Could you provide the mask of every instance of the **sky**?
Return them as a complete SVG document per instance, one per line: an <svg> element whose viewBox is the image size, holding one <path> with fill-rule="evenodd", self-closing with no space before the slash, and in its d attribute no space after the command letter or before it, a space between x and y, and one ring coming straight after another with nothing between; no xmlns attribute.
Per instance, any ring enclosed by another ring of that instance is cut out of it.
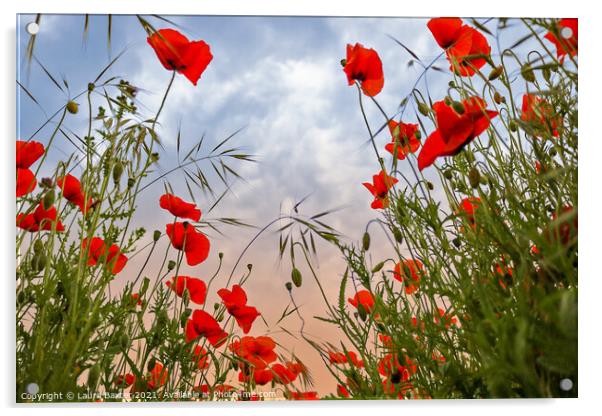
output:
<svg viewBox="0 0 602 416"><path fill-rule="evenodd" d="M411 91L421 71L418 65L408 65L412 57L389 37L399 39L426 63L441 56L441 51L426 27L427 18L369 18L168 16L188 38L208 42L214 57L195 88L184 76L177 76L161 116L158 131L165 146L157 175L176 165L176 138L179 130L183 149L198 141L204 134L208 149L242 127L231 143L256 156L258 162L233 165L244 180L236 180L221 204L205 218L232 217L262 227L308 195L300 210L311 215L332 208L342 209L323 219L343 234L347 242L360 240L367 223L378 215L370 207L372 197L362 185L379 170L359 108L357 89L348 85L339 60L345 57L345 45L359 42L378 51L383 63L386 85L376 99L389 115L395 114L402 99ZM36 17L22 14L18 20L17 57L19 82L38 100L39 106L22 93L18 95L17 137L26 140L70 97L82 92L115 55L125 52L109 71L140 88L141 118L154 116L172 74L164 69L146 42L146 34L134 16L113 16L111 48L107 44L107 16L91 16L87 40L83 39L84 16L80 15L43 15L34 55L55 78L68 80L69 93L59 91L36 62L27 65L24 55L28 37L24 27ZM250 335L272 334L277 341L300 357L314 371L315 387L321 394L334 391L336 383L323 369L318 354L307 344L284 333L274 324L290 300L284 285L290 277L290 262L278 260L278 239L274 227L255 242L243 258L234 276L242 276L248 263L254 263L253 273L246 285L250 305L257 306L270 326L257 321ZM224 236L208 232L213 247L208 261L196 267L184 267L181 273L203 278L214 272L219 251L224 253L224 267L221 278L224 283L236 259L258 230L225 227ZM293 293L306 322L305 331L315 339L339 344L339 334L331 327L311 318L325 313L318 289L305 270L305 284ZM164 192L161 181L141 194L134 223L151 231L171 221L171 215L159 208L158 197ZM328 294L335 304L344 263L337 251L326 244L319 244L318 272ZM428 72L428 87L434 101L444 99L449 73ZM65 140L51 150L47 166L52 166L76 150ZM86 117L83 111L67 120L67 127L81 136L85 135ZM183 175L175 173L167 177L176 194L189 201ZM135 276L141 261L133 260L118 277L116 288ZM385 121L376 108L366 102L371 127L379 127ZM196 192L195 200L204 212L214 203L212 197ZM371 253L379 257L391 252L377 236ZM281 323L294 334L302 323L293 315ZM55 124L51 123L33 138L45 144ZM507 45L520 36L520 30L501 35L501 45ZM390 139L386 130L375 139L381 150ZM173 26L154 17L147 18L157 29ZM404 122L417 122L412 109L404 115ZM220 189L219 180L204 166L215 186ZM436 65L446 70L449 65L443 60ZM402 173L412 175L408 167L402 166ZM215 294L209 294L209 304L216 300ZM418 88L425 89L424 78ZM495 21L487 25L495 30Z"/></svg>

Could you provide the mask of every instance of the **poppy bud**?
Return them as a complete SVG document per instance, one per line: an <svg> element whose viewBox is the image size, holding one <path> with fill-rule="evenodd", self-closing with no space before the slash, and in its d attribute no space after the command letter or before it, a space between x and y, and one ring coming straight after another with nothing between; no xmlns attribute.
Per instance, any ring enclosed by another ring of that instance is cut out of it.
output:
<svg viewBox="0 0 602 416"><path fill-rule="evenodd" d="M470 163L476 162L475 161L475 157L473 153L471 151L467 150L466 149L465 154L466 160Z"/></svg>
<svg viewBox="0 0 602 416"><path fill-rule="evenodd" d="M133 178L129 178L127 184L128 188L132 188L135 184L135 179Z"/></svg>
<svg viewBox="0 0 602 416"><path fill-rule="evenodd" d="M427 116L429 115L430 111L429 107L425 104L421 102L418 102L417 105L419 111L422 115Z"/></svg>
<svg viewBox="0 0 602 416"><path fill-rule="evenodd" d="M414 135L415 135L416 139L420 140L422 135L421 136L421 132L418 130L417 130Z"/></svg>
<svg viewBox="0 0 602 416"><path fill-rule="evenodd" d="M459 248L461 244L461 240L458 238L454 238L452 241L452 242L456 248Z"/></svg>
<svg viewBox="0 0 602 416"><path fill-rule="evenodd" d="M78 110L78 105L77 103L73 101L69 101L66 105L66 108L69 113L73 114L77 114Z"/></svg>
<svg viewBox="0 0 602 416"><path fill-rule="evenodd" d="M347 60L345 59L341 59L340 63L342 67L345 67L347 63Z"/></svg>
<svg viewBox="0 0 602 416"><path fill-rule="evenodd" d="M524 79L528 82L535 82L535 75L532 68L529 64L524 64L521 68L521 74L523 78Z"/></svg>
<svg viewBox="0 0 602 416"><path fill-rule="evenodd" d="M476 168L472 168L469 172L469 182L472 188L476 188L479 186L480 180L480 174L479 172Z"/></svg>
<svg viewBox="0 0 602 416"><path fill-rule="evenodd" d="M26 298L26 296L24 292L22 291L18 293L17 298L17 303L19 304L23 304L25 302Z"/></svg>
<svg viewBox="0 0 602 416"><path fill-rule="evenodd" d="M494 68L490 73L488 77L489 80L492 81L498 78L503 72L503 66L501 65L499 66Z"/></svg>
<svg viewBox="0 0 602 416"><path fill-rule="evenodd" d="M382 269L384 265L384 262L378 262L380 263L376 264L372 270L372 273L376 273Z"/></svg>
<svg viewBox="0 0 602 416"><path fill-rule="evenodd" d="M449 169L444 171L443 175L446 179L451 180L453 179L453 173L451 169Z"/></svg>
<svg viewBox="0 0 602 416"><path fill-rule="evenodd" d="M113 180L116 185L119 182L124 169L123 164L119 161L117 162L116 162L113 168Z"/></svg>
<svg viewBox="0 0 602 416"><path fill-rule="evenodd" d="M364 251L368 251L370 246L370 236L368 232L365 232L363 236L362 245L363 243L363 249Z"/></svg>
<svg viewBox="0 0 602 416"><path fill-rule="evenodd" d="M286 282L285 284L285 288L290 292L292 291L292 283L290 282Z"/></svg>
<svg viewBox="0 0 602 416"><path fill-rule="evenodd" d="M300 271L295 267L292 270L291 275L291 279L294 285L299 288L302 284L302 275Z"/></svg>
<svg viewBox="0 0 602 416"><path fill-rule="evenodd" d="M91 92L95 89L95 84L93 83L88 83L88 91Z"/></svg>
<svg viewBox="0 0 602 416"><path fill-rule="evenodd" d="M551 76L551 72L549 68L550 67L544 67L542 70L542 74L544 78L547 82L550 82Z"/></svg>
<svg viewBox="0 0 602 416"><path fill-rule="evenodd" d="M496 91L494 94L494 99L495 103L499 105L505 102L505 97L503 97L500 93Z"/></svg>
<svg viewBox="0 0 602 416"><path fill-rule="evenodd" d="M155 153L157 152L151 154L151 158L153 162L157 162L159 159L159 153Z"/></svg>
<svg viewBox="0 0 602 416"><path fill-rule="evenodd" d="M452 104L452 101L450 97L448 96L447 95L444 99L444 103L449 106Z"/></svg>
<svg viewBox="0 0 602 416"><path fill-rule="evenodd" d="M44 250L44 245L42 241L39 238L35 240L33 245L33 249L35 253L39 253Z"/></svg>
<svg viewBox="0 0 602 416"><path fill-rule="evenodd" d="M161 235L161 231L157 230L155 230L153 234L153 241L156 242L160 239Z"/></svg>
<svg viewBox="0 0 602 416"><path fill-rule="evenodd" d="M551 148L549 152L549 153L551 157L555 157L557 154L557 150L555 148Z"/></svg>
<svg viewBox="0 0 602 416"><path fill-rule="evenodd" d="M358 310L358 314L360 318L362 321L366 321L367 317L367 312L363 305L364 304L358 303L357 310Z"/></svg>
<svg viewBox="0 0 602 416"><path fill-rule="evenodd" d="M120 341L121 348L125 350L129 347L130 343L130 341L129 337L126 333L122 333L124 334L121 334Z"/></svg>
<svg viewBox="0 0 602 416"><path fill-rule="evenodd" d="M434 190L434 184L432 182L428 181L426 183L428 189L430 190Z"/></svg>
<svg viewBox="0 0 602 416"><path fill-rule="evenodd" d="M517 130L517 126L516 122L512 120L512 121L509 122L509 128L512 132L516 132Z"/></svg>
<svg viewBox="0 0 602 416"><path fill-rule="evenodd" d="M174 269L176 265L175 261L171 260L170 260L167 267L169 271L173 270Z"/></svg>
<svg viewBox="0 0 602 416"><path fill-rule="evenodd" d="M218 256L220 260L223 259L224 255L224 253L222 252L220 252L219 251Z"/></svg>
<svg viewBox="0 0 602 416"><path fill-rule="evenodd" d="M465 110L464 106L461 102L457 101L453 101L452 106L453 110L460 115L464 114Z"/></svg>
<svg viewBox="0 0 602 416"><path fill-rule="evenodd" d="M452 80L448 82L448 86L451 88L455 88L456 86L455 82Z"/></svg>
<svg viewBox="0 0 602 416"><path fill-rule="evenodd" d="M45 177L46 178L42 178L41 182L41 186L50 188L54 186L54 184L51 178Z"/></svg>
<svg viewBox="0 0 602 416"><path fill-rule="evenodd" d="M55 200L55 195L53 190L50 190L46 192L42 201L42 204L45 210L48 210L53 204Z"/></svg>
<svg viewBox="0 0 602 416"><path fill-rule="evenodd" d="M393 228L392 232L395 239L398 243L402 243L403 239L401 231L397 228Z"/></svg>
<svg viewBox="0 0 602 416"><path fill-rule="evenodd" d="M47 264L48 260L46 256L43 252L42 252L35 254L32 259L31 264L32 268L37 272L40 272L44 270Z"/></svg>
<svg viewBox="0 0 602 416"><path fill-rule="evenodd" d="M88 387L92 389L95 388L99 378L100 374L100 367L98 363L96 364L90 368L88 376Z"/></svg>
<svg viewBox="0 0 602 416"><path fill-rule="evenodd" d="M156 361L155 357L152 357L147 364L147 371L151 372L154 368L156 363Z"/></svg>
<svg viewBox="0 0 602 416"><path fill-rule="evenodd" d="M150 281L148 277L144 277L139 293L140 297L141 296L146 293L147 290L149 286Z"/></svg>

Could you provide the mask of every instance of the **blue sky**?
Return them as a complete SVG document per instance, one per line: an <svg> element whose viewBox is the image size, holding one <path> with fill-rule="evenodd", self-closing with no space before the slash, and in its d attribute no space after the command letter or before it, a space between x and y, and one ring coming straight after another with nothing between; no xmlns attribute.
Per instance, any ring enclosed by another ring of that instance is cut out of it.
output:
<svg viewBox="0 0 602 416"><path fill-rule="evenodd" d="M247 181L235 181L231 193L213 216L234 217L256 225L264 225L278 215L281 204L286 211L295 202L311 193L302 211L312 214L330 208L344 206L342 210L326 220L352 240L360 239L366 223L376 216L369 207L372 197L361 185L379 171L359 109L356 89L348 86L340 64L347 43L359 42L378 51L383 62L386 86L376 99L388 114L394 115L402 98L408 94L420 73L418 66L408 67L410 55L390 39L390 35L402 41L427 63L442 53L426 27L426 19L390 18L242 17L195 17L169 16L190 39L203 39L210 45L214 58L196 87L182 76L177 76L160 120L159 133L167 149L161 158L161 169L168 170L176 163L175 150L176 135L180 128L184 149L205 134L208 148L243 126L233 143L256 155L259 163L238 165L238 171ZM124 54L111 69L111 74L123 77L142 89L137 98L147 107L140 109L142 118L153 117L170 77L146 42L146 34L134 16L113 17L112 46L107 48L107 16L92 16L86 43L82 38L84 17L80 15L44 15L34 54L57 79L66 78L72 96L83 91L112 57L125 50ZM27 139L46 119L67 101L67 95L54 86L35 62L29 67L25 64L24 53L28 39L24 28L35 16L22 15L18 22L18 48L19 80L37 98L44 112L25 95L20 94L17 130L19 138ZM258 240L241 264L255 263L254 274L248 285L250 303L257 305L267 318L278 315L288 302L284 284L290 274L290 264L278 265L276 237L272 234ZM182 272L199 277L210 276L219 250L225 253L227 271L255 231L229 228L227 237L210 234L214 249L208 263ZM158 207L158 197L164 188L159 184L141 196L135 222L151 230L162 227L172 218ZM329 293L335 296L344 263L332 248L322 246L319 271ZM308 281L295 295L306 319L323 312L317 300L318 290ZM429 72L428 85L434 101L443 99L450 74ZM280 341L310 363L319 363L316 354L305 345L283 336ZM86 120L83 111L66 121L68 127L83 137ZM50 154L49 166L73 152L74 148L65 141ZM327 338L328 328L316 322L305 328L321 339L337 342L336 336ZM177 194L189 200L182 176L175 174L168 177ZM382 124L383 116L366 102L372 127ZM318 378L317 389L326 391L335 389L332 379ZM202 211L207 209L213 201L199 192L196 199ZM522 34L511 30L500 39L506 46ZM45 143L53 128L52 123L34 138ZM376 139L381 149L391 139L385 132ZM148 17L156 28L171 27L168 23ZM136 262L131 262L119 278L127 281L127 270L136 270ZM300 324L292 318L284 326L293 331ZM253 335L279 329L255 327ZM410 110L404 118L404 122L417 122ZM449 66L443 59L438 65L445 70ZM407 166L402 168L403 174L412 175ZM491 41L493 54L497 54L495 42ZM377 242L376 250L387 250ZM494 30L496 21L488 25Z"/></svg>

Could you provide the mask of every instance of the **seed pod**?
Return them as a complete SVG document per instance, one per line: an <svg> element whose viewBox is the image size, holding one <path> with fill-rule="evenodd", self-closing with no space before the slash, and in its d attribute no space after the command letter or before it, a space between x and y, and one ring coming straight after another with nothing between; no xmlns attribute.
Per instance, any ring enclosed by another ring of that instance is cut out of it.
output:
<svg viewBox="0 0 602 416"><path fill-rule="evenodd" d="M422 115L427 116L429 115L430 111L429 107L424 103L422 102L418 102L417 105L419 111Z"/></svg>
<svg viewBox="0 0 602 416"><path fill-rule="evenodd" d="M96 386L98 382L100 375L100 365L97 363L90 368L88 376L88 387L92 389L94 389Z"/></svg>
<svg viewBox="0 0 602 416"><path fill-rule="evenodd" d="M382 269L384 265L384 262L380 262L374 266L372 270L372 273L376 273Z"/></svg>
<svg viewBox="0 0 602 416"><path fill-rule="evenodd" d="M68 101L67 105L66 103L66 108L69 113L73 114L77 114L78 112L78 105L76 102L72 101Z"/></svg>
<svg viewBox="0 0 602 416"><path fill-rule="evenodd" d="M285 288L290 292L292 291L292 283L290 282L286 282L285 284Z"/></svg>
<svg viewBox="0 0 602 416"><path fill-rule="evenodd" d="M292 270L291 275L291 279L294 285L299 288L302 284L302 275L300 271L295 267Z"/></svg>
<svg viewBox="0 0 602 416"><path fill-rule="evenodd" d="M480 175L479 171L475 168L472 168L469 172L469 182L471 186L473 189L478 187L480 183Z"/></svg>
<svg viewBox="0 0 602 416"><path fill-rule="evenodd" d="M249 264L251 263L247 264L247 268L250 272L252 270L253 266L253 264Z"/></svg>
<svg viewBox="0 0 602 416"><path fill-rule="evenodd" d="M397 228L393 228L392 232L395 239L397 243L402 243L403 239L401 231Z"/></svg>
<svg viewBox="0 0 602 416"><path fill-rule="evenodd" d="M167 265L168 271L170 271L174 269L176 265L175 261L171 260L170 260Z"/></svg>
<svg viewBox="0 0 602 416"><path fill-rule="evenodd" d="M465 113L465 108L463 104L461 102L457 101L453 101L452 106L455 112L461 115Z"/></svg>
<svg viewBox="0 0 602 416"><path fill-rule="evenodd" d="M153 241L156 242L160 239L161 235L161 231L157 230L155 230L153 234Z"/></svg>
<svg viewBox="0 0 602 416"><path fill-rule="evenodd" d="M503 67L504 66L500 65L496 67L490 72L490 73L488 77L489 81L492 81L498 78L502 75L503 71Z"/></svg>
<svg viewBox="0 0 602 416"><path fill-rule="evenodd" d="M368 251L370 246L370 236L368 232L365 232L363 236L362 242L363 248L364 251Z"/></svg>
<svg viewBox="0 0 602 416"><path fill-rule="evenodd" d="M535 82L535 75L532 68L529 64L524 64L521 68L521 74L523 78L525 81L530 82Z"/></svg>
<svg viewBox="0 0 602 416"><path fill-rule="evenodd" d="M112 175L113 173L113 180L115 184L119 183L121 177L124 169L123 165L121 161L119 161L114 164Z"/></svg>
<svg viewBox="0 0 602 416"><path fill-rule="evenodd" d="M224 254L223 252L219 252L218 254L218 258L221 260L222 258L223 260Z"/></svg>
<svg viewBox="0 0 602 416"><path fill-rule="evenodd" d="M55 200L55 195L54 190L51 189L46 192L42 201L44 209L47 210L54 204Z"/></svg>
<svg viewBox="0 0 602 416"><path fill-rule="evenodd" d="M95 89L95 84L93 83L88 83L88 91L91 92Z"/></svg>
<svg viewBox="0 0 602 416"><path fill-rule="evenodd" d="M35 253L39 253L43 251L44 247L44 245L41 239L39 238L35 240L33 245L33 249Z"/></svg>
<svg viewBox="0 0 602 416"><path fill-rule="evenodd" d="M360 318L362 321L366 321L367 317L367 312L363 305L360 303L358 303L357 310L358 310L358 314Z"/></svg>

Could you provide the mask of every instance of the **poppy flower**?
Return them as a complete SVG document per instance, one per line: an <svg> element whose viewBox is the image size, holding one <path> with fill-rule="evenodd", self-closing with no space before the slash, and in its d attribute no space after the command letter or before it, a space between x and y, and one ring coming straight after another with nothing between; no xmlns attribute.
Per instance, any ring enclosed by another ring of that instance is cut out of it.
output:
<svg viewBox="0 0 602 416"><path fill-rule="evenodd" d="M318 393L314 391L302 392L295 392L293 391L289 393L290 395L290 399L295 400L319 400Z"/></svg>
<svg viewBox="0 0 602 416"><path fill-rule="evenodd" d="M556 34L554 31L550 31L543 37L555 45L556 49L557 59L559 57L561 64L568 53L571 56L577 55L578 51L578 18L563 18L556 24Z"/></svg>
<svg viewBox="0 0 602 416"><path fill-rule="evenodd" d="M166 382L169 375L167 370L162 364L157 362L150 371L147 377L147 385L149 389L153 390L161 386L165 385Z"/></svg>
<svg viewBox="0 0 602 416"><path fill-rule="evenodd" d="M277 363L271 366L271 370L275 375L275 380L284 385L289 384L294 381L297 377L298 373L293 372L289 367L279 363Z"/></svg>
<svg viewBox="0 0 602 416"><path fill-rule="evenodd" d="M206 296L207 288L205 282L202 280L197 278L186 276L174 276L171 281L166 282L166 285L175 292L177 296L182 297L184 293L184 290L188 290L191 301L200 305L204 304Z"/></svg>
<svg viewBox="0 0 602 416"><path fill-rule="evenodd" d="M555 111L551 104L539 96L532 94L525 94L522 99L521 120L531 125L536 132L542 132L545 134L550 134L555 137L559 136L558 128L562 123L562 118L554 113Z"/></svg>
<svg viewBox="0 0 602 416"><path fill-rule="evenodd" d="M393 346L392 337L384 334L378 334L378 339L380 340L384 347L391 349Z"/></svg>
<svg viewBox="0 0 602 416"><path fill-rule="evenodd" d="M564 246L568 245L571 241L577 237L578 231L578 217L572 206L568 206L561 207L560 218L556 212L552 213L552 223L544 233L544 235L548 241L560 241ZM572 222L570 217L574 217Z"/></svg>
<svg viewBox="0 0 602 416"><path fill-rule="evenodd" d="M128 373L126 374L117 376L114 381L114 385L115 384L120 387L127 387L131 385L135 382L135 377L132 373Z"/></svg>
<svg viewBox="0 0 602 416"><path fill-rule="evenodd" d="M447 59L450 63L450 69L461 76L471 76L475 74L476 70L484 66L490 54L491 48L486 39L481 33L472 27L464 24L460 18L433 18L427 24L437 43L445 50Z"/></svg>
<svg viewBox="0 0 602 416"><path fill-rule="evenodd" d="M244 360L248 364L256 369L265 369L267 365L273 362L278 358L274 351L276 344L273 339L267 336L251 337L253 336L244 336L239 340L235 341L230 344L230 348L233 353Z"/></svg>
<svg viewBox="0 0 602 416"><path fill-rule="evenodd" d="M378 175L373 175L372 183L362 183L371 193L374 197L374 200L371 205L371 208L376 209L383 209L389 206L388 192L399 180L386 174L385 171L381 171Z"/></svg>
<svg viewBox="0 0 602 416"><path fill-rule="evenodd" d="M190 318L187 322L185 331L187 343L200 337L204 337L207 338L208 342L215 347L221 346L227 339L228 335L220 326L213 316L202 310L195 310Z"/></svg>
<svg viewBox="0 0 602 416"><path fill-rule="evenodd" d="M160 29L147 38L147 42L154 50L161 63L166 69L175 71L185 76L192 84L196 86L199 79L213 58L208 44L201 40L197 41L189 41L187 37L175 30L171 29Z"/></svg>
<svg viewBox="0 0 602 416"><path fill-rule="evenodd" d="M479 206L480 206L481 200L479 197L467 197L460 202L458 215L464 215L471 226L471 228L476 229L475 213Z"/></svg>
<svg viewBox="0 0 602 416"><path fill-rule="evenodd" d="M347 76L348 85L353 85L355 81L358 81L362 90L365 95L372 97L376 95L382 90L384 83L384 79L382 63L377 52L373 49L364 48L359 42L353 46L348 43L346 51L346 58L344 67L344 71Z"/></svg>
<svg viewBox="0 0 602 416"><path fill-rule="evenodd" d="M347 354L341 352L337 352L329 351L329 359L331 363L336 364L345 364L351 362L354 366L361 369L364 365L363 361L358 358L356 353L352 351L348 351Z"/></svg>
<svg viewBox="0 0 602 416"><path fill-rule="evenodd" d="M71 203L79 207L82 213L85 215L92 205L92 199L86 197L81 188L81 184L79 180L71 174L67 174L66 176L61 178L57 179L57 184L61 190L64 197Z"/></svg>
<svg viewBox="0 0 602 416"><path fill-rule="evenodd" d="M345 386L340 384L337 384L337 394L341 397L345 398L349 398L350 397L350 393L349 392Z"/></svg>
<svg viewBox="0 0 602 416"><path fill-rule="evenodd" d="M173 215L177 217L189 219L196 222L200 221L201 215L201 211L197 208L195 204L191 203L187 203L180 198L171 194L166 193L160 197L160 207L169 211Z"/></svg>
<svg viewBox="0 0 602 416"><path fill-rule="evenodd" d="M439 317L435 316L433 321L437 324L441 323L440 322L439 318L441 318L441 320L446 328L448 328L452 325L456 325L458 321L456 317L454 317L447 313L441 308L437 308Z"/></svg>
<svg viewBox="0 0 602 416"><path fill-rule="evenodd" d="M399 381L408 381L411 375L416 373L417 369L416 365L409 357L405 356L405 365L401 363L397 355L388 353L379 360L378 370L380 374L386 377L390 377L394 375L399 378Z"/></svg>
<svg viewBox="0 0 602 416"><path fill-rule="evenodd" d="M360 303L368 314L370 313L375 303L374 298L371 293L367 290L359 290L353 298L348 298L348 302L353 306L357 308Z"/></svg>
<svg viewBox="0 0 602 416"><path fill-rule="evenodd" d="M198 369L201 370L208 368L209 366L210 355L208 354L207 350L199 345L196 345L193 351L193 354L195 358L194 360L197 365Z"/></svg>
<svg viewBox="0 0 602 416"><path fill-rule="evenodd" d="M138 293L135 293L131 294L130 298L133 305L142 306L143 304L142 299L141 301L140 296Z"/></svg>
<svg viewBox="0 0 602 416"><path fill-rule="evenodd" d="M420 146L420 141L418 137L419 132L418 128L418 124L407 124L400 121L399 123L393 120L389 120L388 125L392 138L392 142L385 145L385 149L390 153L394 155L397 159L402 160L410 153L415 153ZM396 148L396 154L394 153Z"/></svg>
<svg viewBox="0 0 602 416"><path fill-rule="evenodd" d="M425 140L418 158L418 166L420 170L432 165L438 157L457 155L465 146L482 133L490 126L490 120L499 114L494 111L486 110L486 103L481 97L470 97L460 103L463 110L461 115L443 100L433 104L437 129Z"/></svg>
<svg viewBox="0 0 602 416"><path fill-rule="evenodd" d="M190 266L194 266L206 260L209 254L210 247L210 243L207 237L203 234L197 231L195 227L186 222L174 222L166 225L166 232L174 248L185 252L187 263Z"/></svg>
<svg viewBox="0 0 602 416"><path fill-rule="evenodd" d="M45 150L43 144L35 141L26 141L16 140L16 169L17 173L16 180L16 196L19 197L23 196L33 191L37 185L37 181L34 174L29 168L44 154Z"/></svg>
<svg viewBox="0 0 602 416"><path fill-rule="evenodd" d="M33 213L25 214L18 214L16 218L16 225L20 228L31 232L35 232L43 230L46 231L51 231L55 225L57 232L63 232L65 229L60 220L57 220L57 212L55 207L50 207L46 210L44 207L41 201Z"/></svg>
<svg viewBox="0 0 602 416"><path fill-rule="evenodd" d="M94 237L90 240L87 265L93 266L101 262L109 266L112 274L118 274L125 266L128 260L126 256L122 254L118 246L114 244L107 248L104 240L98 237ZM88 250L88 240L86 237L82 243L82 250Z"/></svg>
<svg viewBox="0 0 602 416"><path fill-rule="evenodd" d="M295 375L295 377L304 372L306 370L305 369L304 365L298 362L294 361L290 361L286 362L286 368L290 371Z"/></svg>
<svg viewBox="0 0 602 416"><path fill-rule="evenodd" d="M249 382L252 375L255 384L260 385L264 385L270 382L274 379L274 373L269 369L254 369L249 376L243 371L239 371L239 375L238 380L243 383Z"/></svg>
<svg viewBox="0 0 602 416"><path fill-rule="evenodd" d="M507 289L507 282L511 280L513 275L513 269L508 265L503 257L502 257L500 262L495 263L494 267L495 273L498 277L498 283L503 289Z"/></svg>
<svg viewBox="0 0 602 416"><path fill-rule="evenodd" d="M419 284L421 279L425 274L423 263L419 260L404 260L404 261L396 264L393 273L393 277L397 280L404 283L406 294L411 294L415 292L419 289Z"/></svg>
<svg viewBox="0 0 602 416"><path fill-rule="evenodd" d="M227 289L221 289L217 292L229 312L235 319L240 328L241 328L246 335L249 332L254 321L260 314L255 307L247 306L247 297L245 292L240 285L234 285L231 291Z"/></svg>

